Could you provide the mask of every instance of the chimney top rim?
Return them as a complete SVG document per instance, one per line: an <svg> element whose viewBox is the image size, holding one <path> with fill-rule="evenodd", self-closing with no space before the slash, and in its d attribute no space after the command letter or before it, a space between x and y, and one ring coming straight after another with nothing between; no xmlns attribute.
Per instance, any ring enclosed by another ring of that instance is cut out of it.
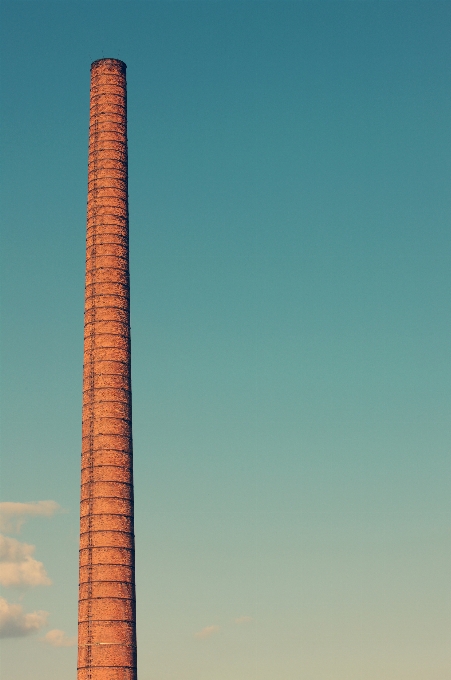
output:
<svg viewBox="0 0 451 680"><path fill-rule="evenodd" d="M103 58L96 60L91 63L91 70L98 65L102 63L105 63L112 62L121 66L124 71L127 67L127 65L122 60L114 58Z"/></svg>

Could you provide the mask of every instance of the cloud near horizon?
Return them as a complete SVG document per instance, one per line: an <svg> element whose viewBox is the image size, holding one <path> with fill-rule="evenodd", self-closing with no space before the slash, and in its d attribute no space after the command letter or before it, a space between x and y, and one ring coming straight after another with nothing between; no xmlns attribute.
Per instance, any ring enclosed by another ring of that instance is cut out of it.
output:
<svg viewBox="0 0 451 680"><path fill-rule="evenodd" d="M4 502L0 503L0 530L9 533L19 533L22 526L27 518L39 516L52 517L55 513L63 511L60 505L54 501L50 500L41 501L25 503L15 502Z"/></svg>
<svg viewBox="0 0 451 680"><path fill-rule="evenodd" d="M235 619L235 623L239 625L249 623L253 621L253 617L249 616L242 616Z"/></svg>
<svg viewBox="0 0 451 680"><path fill-rule="evenodd" d="M0 584L5 587L14 587L23 588L34 587L40 585L51 585L51 581L46 572L42 562L38 561L32 556L35 550L35 546L23 543L15 539L4 536L0 534Z"/></svg>
<svg viewBox="0 0 451 680"><path fill-rule="evenodd" d="M48 612L42 611L36 611L32 613L24 613L21 605L9 603L6 599L0 597L0 638L5 638L22 637L30 635L36 632L46 625Z"/></svg>
<svg viewBox="0 0 451 680"><path fill-rule="evenodd" d="M71 647L77 645L77 637L68 637L64 631L57 629L53 629L48 632L41 640L41 641L49 644L54 647Z"/></svg>
<svg viewBox="0 0 451 680"><path fill-rule="evenodd" d="M218 625L212 625L204 628L200 631L196 633L195 633L194 637L201 640L205 639L219 632L220 628Z"/></svg>

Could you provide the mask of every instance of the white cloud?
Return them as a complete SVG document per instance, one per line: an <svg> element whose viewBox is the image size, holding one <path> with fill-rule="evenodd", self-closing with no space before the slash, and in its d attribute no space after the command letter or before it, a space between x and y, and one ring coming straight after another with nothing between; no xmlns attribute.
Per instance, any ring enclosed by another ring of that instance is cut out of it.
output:
<svg viewBox="0 0 451 680"><path fill-rule="evenodd" d="M239 625L249 623L253 621L253 618L249 616L242 616L235 619L235 623Z"/></svg>
<svg viewBox="0 0 451 680"><path fill-rule="evenodd" d="M204 628L200 631L194 634L197 639L205 639L219 632L220 628L218 625L212 625Z"/></svg>
<svg viewBox="0 0 451 680"><path fill-rule="evenodd" d="M36 611L32 613L24 613L21 605L8 603L6 599L0 597L0 638L15 637L23 637L34 633L46 625L48 612L42 611Z"/></svg>
<svg viewBox="0 0 451 680"><path fill-rule="evenodd" d="M48 576L44 568L43 563L38 561L32 557L35 547L12 538L6 537L0 534L0 585L7 587L12 586L22 588L32 587L40 585L50 585L51 581Z"/></svg>
<svg viewBox="0 0 451 680"><path fill-rule="evenodd" d="M48 500L42 501L26 503L6 502L0 503L0 530L9 533L18 533L20 529L27 517L42 516L50 517L62 509L55 501Z"/></svg>
<svg viewBox="0 0 451 680"><path fill-rule="evenodd" d="M71 647L77 645L77 637L68 637L64 631L57 629L53 629L48 632L41 640L55 647Z"/></svg>

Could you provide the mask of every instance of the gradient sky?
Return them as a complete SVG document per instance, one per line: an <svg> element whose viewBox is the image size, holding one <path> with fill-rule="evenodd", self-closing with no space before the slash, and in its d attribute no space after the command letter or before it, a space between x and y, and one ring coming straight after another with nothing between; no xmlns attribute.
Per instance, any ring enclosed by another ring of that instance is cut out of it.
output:
<svg viewBox="0 0 451 680"><path fill-rule="evenodd" d="M451 207L451 4L447 2L185 2L3 2L1 11L2 377L2 500L16 504L52 500L60 506L29 506L30 513L45 508L50 516L29 517L17 535L9 525L3 553L39 562L41 586L2 588L2 598L23 608L16 621L35 621L36 633L7 638L2 642L2 680L75 680L77 603L78 529L86 185L90 61L103 57L120 57L128 64L131 275L139 669L140 680L448 680L451 676L451 427L451 266L450 231ZM14 543L10 539L36 546L35 553Z"/></svg>

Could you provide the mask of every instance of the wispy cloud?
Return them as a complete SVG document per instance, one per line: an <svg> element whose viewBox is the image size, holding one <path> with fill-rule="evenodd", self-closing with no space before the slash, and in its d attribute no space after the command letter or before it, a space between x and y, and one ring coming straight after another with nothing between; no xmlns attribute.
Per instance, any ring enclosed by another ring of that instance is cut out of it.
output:
<svg viewBox="0 0 451 680"><path fill-rule="evenodd" d="M249 616L242 616L235 619L235 623L239 625L245 624L249 623L253 621L253 618Z"/></svg>
<svg viewBox="0 0 451 680"><path fill-rule="evenodd" d="M4 536L0 534L0 585L7 587L12 587L26 588L41 585L50 585L51 581L48 576L42 563L33 558L33 554L35 550L35 546L20 542L18 540Z"/></svg>
<svg viewBox="0 0 451 680"><path fill-rule="evenodd" d="M194 634L195 638L202 640L207 638L219 632L220 628L218 625L212 625L204 628L200 631Z"/></svg>
<svg viewBox="0 0 451 680"><path fill-rule="evenodd" d="M48 612L42 611L36 611L32 613L24 613L21 605L8 603L6 599L0 597L0 638L17 637L23 637L34 633L46 625Z"/></svg>
<svg viewBox="0 0 451 680"><path fill-rule="evenodd" d="M62 510L59 504L52 500L25 503L13 502L4 502L0 503L0 531L4 531L7 533L19 533L21 527L28 517L42 516L49 517Z"/></svg>
<svg viewBox="0 0 451 680"><path fill-rule="evenodd" d="M41 640L49 644L54 647L71 647L77 645L77 637L68 637L64 631L57 629L53 629L48 632Z"/></svg>

